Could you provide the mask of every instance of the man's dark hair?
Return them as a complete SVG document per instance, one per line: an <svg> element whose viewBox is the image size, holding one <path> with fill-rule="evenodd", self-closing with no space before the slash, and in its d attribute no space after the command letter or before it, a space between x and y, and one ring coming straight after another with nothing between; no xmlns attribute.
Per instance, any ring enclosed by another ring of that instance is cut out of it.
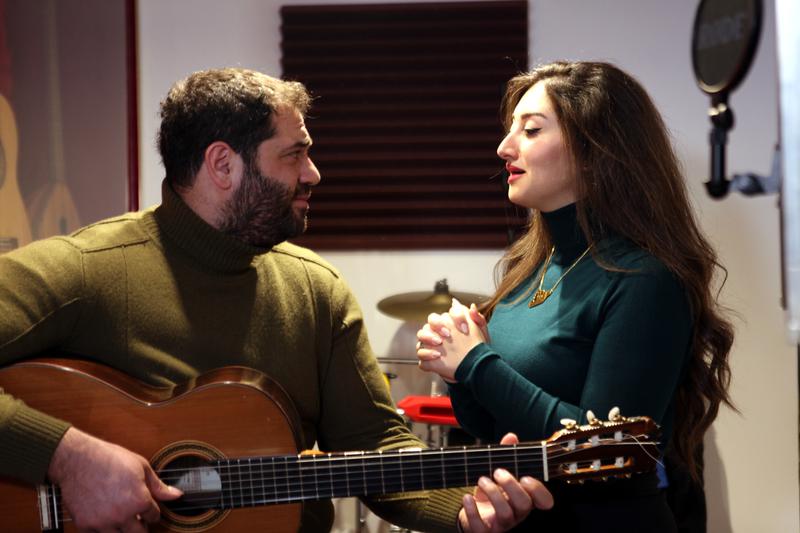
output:
<svg viewBox="0 0 800 533"><path fill-rule="evenodd" d="M192 186L195 176L202 164L206 148L215 141L224 141L243 157L246 163L252 160L258 145L275 134L273 116L281 107L294 108L304 116L310 106L310 95L301 83L280 80L255 71L237 68L226 68L196 72L173 85L160 107L161 125L158 133L157 144L166 172L167 181L175 188Z"/></svg>

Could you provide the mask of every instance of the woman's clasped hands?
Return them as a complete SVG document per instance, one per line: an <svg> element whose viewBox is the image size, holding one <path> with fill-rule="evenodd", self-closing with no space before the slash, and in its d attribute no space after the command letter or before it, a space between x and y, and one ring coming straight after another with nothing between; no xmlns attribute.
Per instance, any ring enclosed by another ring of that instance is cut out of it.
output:
<svg viewBox="0 0 800 533"><path fill-rule="evenodd" d="M420 368L425 371L435 372L448 382L455 382L455 371L472 348L481 343L490 341L486 321L473 302L468 308L453 297L451 308L445 313L441 314L433 313L428 316L428 321L417 333L418 342L417 347L417 353Z"/></svg>

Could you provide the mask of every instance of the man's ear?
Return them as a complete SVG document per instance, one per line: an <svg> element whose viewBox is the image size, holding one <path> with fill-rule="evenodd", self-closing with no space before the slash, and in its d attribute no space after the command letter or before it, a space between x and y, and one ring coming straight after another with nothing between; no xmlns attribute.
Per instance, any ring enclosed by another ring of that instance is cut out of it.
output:
<svg viewBox="0 0 800 533"><path fill-rule="evenodd" d="M229 190L236 182L238 173L242 164L241 158L228 144L223 141L215 141L208 146L205 151L203 164L211 180L215 186L223 190Z"/></svg>

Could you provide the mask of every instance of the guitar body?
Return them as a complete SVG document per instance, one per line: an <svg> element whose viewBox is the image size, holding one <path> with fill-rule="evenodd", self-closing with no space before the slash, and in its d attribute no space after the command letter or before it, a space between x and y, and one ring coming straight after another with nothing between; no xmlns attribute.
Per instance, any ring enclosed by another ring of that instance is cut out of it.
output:
<svg viewBox="0 0 800 533"><path fill-rule="evenodd" d="M18 135L14 113L7 99L0 93L0 254L29 243L31 239L31 234L29 222L25 207L21 196L17 180Z"/></svg>
<svg viewBox="0 0 800 533"><path fill-rule="evenodd" d="M295 454L298 450L297 416L282 389L263 374L246 368L228 367L205 374L186 385L173 389L149 387L116 371L84 361L55 359L24 362L0 370L0 387L33 407L70 422L76 427L105 440L119 444L144 456L159 470L179 458L251 457L261 455ZM184 531L242 532L247 531L294 532L300 526L301 504L286 504L218 511L208 511L192 517L178 516L162 509L162 522L149 528L150 532ZM42 531L39 496L37 489L0 477L0 513L3 531L24 532ZM77 531L68 520L63 527L63 532Z"/></svg>

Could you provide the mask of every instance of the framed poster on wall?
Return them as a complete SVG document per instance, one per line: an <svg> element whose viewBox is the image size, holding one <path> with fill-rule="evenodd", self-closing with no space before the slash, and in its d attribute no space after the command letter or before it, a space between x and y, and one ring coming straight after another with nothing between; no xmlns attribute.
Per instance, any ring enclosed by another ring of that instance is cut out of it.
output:
<svg viewBox="0 0 800 533"><path fill-rule="evenodd" d="M26 244L32 240L70 232L85 224L138 208L138 158L136 109L135 0L0 0L0 253Z"/></svg>

